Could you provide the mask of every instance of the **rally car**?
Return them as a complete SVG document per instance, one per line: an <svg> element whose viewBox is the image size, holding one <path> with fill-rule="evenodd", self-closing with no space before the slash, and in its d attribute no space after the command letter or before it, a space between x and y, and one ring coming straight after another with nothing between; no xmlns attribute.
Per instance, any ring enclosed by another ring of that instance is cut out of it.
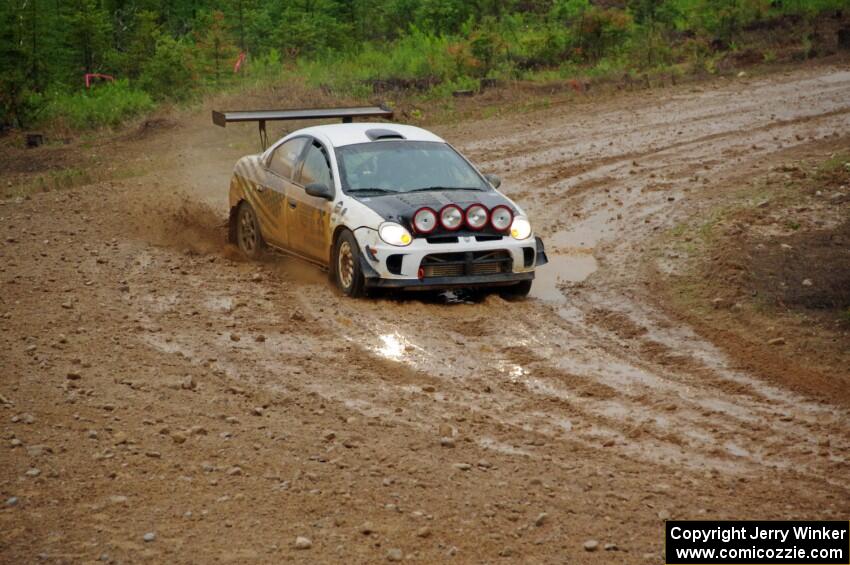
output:
<svg viewBox="0 0 850 565"><path fill-rule="evenodd" d="M259 154L244 156L235 165L229 192L230 215L229 237L248 258L256 258L268 247L294 255L328 269L340 290L351 297L362 296L373 288L422 289L445 289L462 287L497 287L501 293L515 297L529 294L536 267L547 262L541 239L535 237L529 219L520 207L498 191L499 177L481 174L464 156L437 135L417 127L392 123L352 123L352 117L368 116L391 117L391 111L379 107L334 109L234 112L213 112L213 122L224 127L228 122L257 121L260 126L261 139L266 146L265 125L266 120L342 118L345 123L307 127L286 135Z"/></svg>

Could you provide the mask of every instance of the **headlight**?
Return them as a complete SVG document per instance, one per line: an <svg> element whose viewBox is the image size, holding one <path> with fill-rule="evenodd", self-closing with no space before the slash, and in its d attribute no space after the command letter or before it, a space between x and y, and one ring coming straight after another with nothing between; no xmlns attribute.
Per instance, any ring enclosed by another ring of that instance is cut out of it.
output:
<svg viewBox="0 0 850 565"><path fill-rule="evenodd" d="M396 223L388 222L382 224L379 229L380 238L385 242L391 245L398 246L406 246L410 244L413 239L407 229Z"/></svg>
<svg viewBox="0 0 850 565"><path fill-rule="evenodd" d="M511 235L514 239L521 240L527 239L531 234L531 225L527 218L521 217L515 217L511 226Z"/></svg>
<svg viewBox="0 0 850 565"><path fill-rule="evenodd" d="M495 207L491 211L491 216L490 221L494 229L504 232L512 225L513 214L507 206L500 205Z"/></svg>
<svg viewBox="0 0 850 565"><path fill-rule="evenodd" d="M480 204L473 204L466 210L466 220L468 228L475 230L480 230L487 224L489 217L487 208Z"/></svg>

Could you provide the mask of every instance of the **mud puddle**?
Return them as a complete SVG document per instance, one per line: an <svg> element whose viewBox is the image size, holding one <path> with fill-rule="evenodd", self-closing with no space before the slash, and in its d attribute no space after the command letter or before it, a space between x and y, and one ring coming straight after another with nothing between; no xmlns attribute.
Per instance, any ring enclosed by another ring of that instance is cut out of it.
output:
<svg viewBox="0 0 850 565"><path fill-rule="evenodd" d="M535 281L530 296L549 302L566 303L566 297L562 288L570 283L578 283L585 280L598 269L598 263L593 254L593 248L585 247L574 232L559 232L549 239L545 239L546 251L549 263L537 269L535 273Z"/></svg>

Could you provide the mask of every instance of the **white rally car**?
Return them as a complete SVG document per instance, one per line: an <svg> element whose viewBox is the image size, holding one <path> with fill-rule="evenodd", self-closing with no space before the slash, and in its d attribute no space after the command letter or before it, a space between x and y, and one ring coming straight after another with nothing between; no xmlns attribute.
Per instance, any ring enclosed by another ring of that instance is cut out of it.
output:
<svg viewBox="0 0 850 565"><path fill-rule="evenodd" d="M518 205L496 190L501 183L497 176L483 175L464 157L441 138L421 128L393 123L351 123L351 117L393 115L381 107L332 109L236 112L213 112L213 122L222 126L229 122L258 121L264 147L266 120L343 118L346 123L307 127L287 135L258 154L245 156L237 162L230 186L230 238L248 258L256 258L266 246L303 258L329 270L339 289L348 296L362 296L371 288L438 289L473 287L496 287L507 296L526 296L530 290L536 267L547 262L541 239L535 237L528 217Z"/></svg>

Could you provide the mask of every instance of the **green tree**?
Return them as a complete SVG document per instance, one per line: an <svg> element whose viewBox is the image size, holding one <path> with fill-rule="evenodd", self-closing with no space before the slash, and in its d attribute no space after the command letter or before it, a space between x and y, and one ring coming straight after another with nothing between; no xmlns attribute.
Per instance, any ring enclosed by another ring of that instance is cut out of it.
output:
<svg viewBox="0 0 850 565"><path fill-rule="evenodd" d="M74 53L81 74L99 71L107 53L111 47L111 40L112 30L109 15L93 0L80 0L66 14L63 22L66 30L66 39L68 48Z"/></svg>
<svg viewBox="0 0 850 565"><path fill-rule="evenodd" d="M25 84L25 67L21 63L26 59L26 55L21 47L21 38L18 9L10 3L3 3L0 7L0 125L21 125L21 114Z"/></svg>
<svg viewBox="0 0 850 565"><path fill-rule="evenodd" d="M124 67L126 75L131 78L138 78L145 62L152 58L156 51L157 39L160 35L159 14L150 10L142 10L135 15L126 50L126 57Z"/></svg>
<svg viewBox="0 0 850 565"><path fill-rule="evenodd" d="M465 21L473 15L470 4L462 0L421 0L415 14L415 24L421 29L429 30L436 34L448 34L458 32Z"/></svg>
<svg viewBox="0 0 850 565"><path fill-rule="evenodd" d="M143 64L140 79L140 83L143 88L157 99L162 100L172 99L181 100L190 97L198 86L195 74L195 53L188 43L184 39L177 40L165 34L161 34L157 39L154 56Z"/></svg>
<svg viewBox="0 0 850 565"><path fill-rule="evenodd" d="M640 26L646 59L644 63L649 67L656 63L658 49L664 41L664 30L673 29L676 19L679 15L679 11L674 3L668 0L629 0L628 7L635 21Z"/></svg>
<svg viewBox="0 0 850 565"><path fill-rule="evenodd" d="M250 39L250 28L254 17L257 12L257 0L228 0L222 3L221 11L224 15L229 29L240 51L249 51ZM256 48L260 46L253 46Z"/></svg>
<svg viewBox="0 0 850 565"><path fill-rule="evenodd" d="M288 2L280 16L280 21L274 34L275 42L280 49L291 56L323 52L330 49L341 50L351 45L350 31L352 26L339 18L340 5L332 0L305 0L298 2Z"/></svg>
<svg viewBox="0 0 850 565"><path fill-rule="evenodd" d="M554 0L549 13L550 18L554 19L562 23L573 24L577 22L591 7L589 0Z"/></svg>
<svg viewBox="0 0 850 565"><path fill-rule="evenodd" d="M718 39L728 42L733 40L744 26L754 20L766 17L769 9L769 4L767 0L701 0L695 11L696 18L701 28Z"/></svg>
<svg viewBox="0 0 850 565"><path fill-rule="evenodd" d="M203 13L199 17L195 42L199 57L203 65L202 73L206 76L211 76L217 84L221 82L223 73L229 72L229 68L236 54L236 50L225 22L225 14L220 11L214 11L210 13Z"/></svg>

